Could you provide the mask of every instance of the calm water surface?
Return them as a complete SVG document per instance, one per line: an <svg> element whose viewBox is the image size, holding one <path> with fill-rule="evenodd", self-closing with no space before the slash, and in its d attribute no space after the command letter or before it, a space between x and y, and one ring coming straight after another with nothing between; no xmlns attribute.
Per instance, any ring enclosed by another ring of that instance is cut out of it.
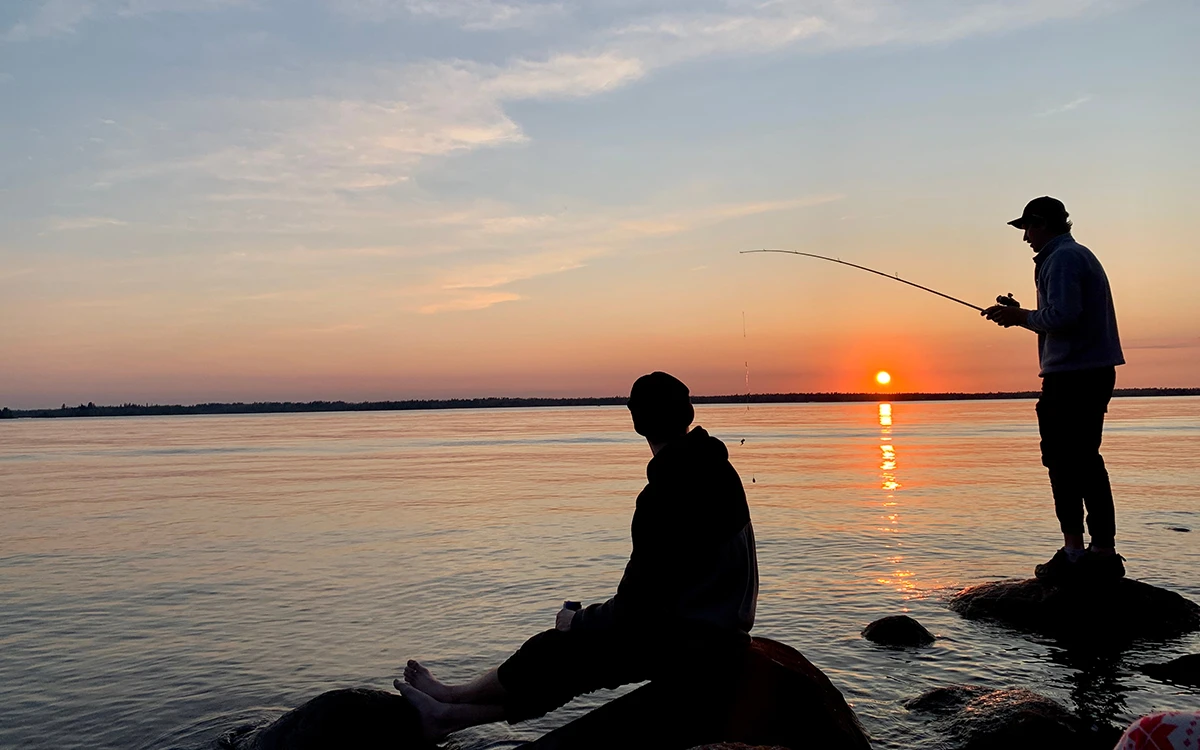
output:
<svg viewBox="0 0 1200 750"><path fill-rule="evenodd" d="M550 626L563 598L596 601L613 593L629 551L628 525L649 454L622 408L551 409L17 421L0 424L0 748L211 748L222 731L271 718L327 689L355 685L387 688L407 657L425 659L444 679L465 679L503 659L529 635ZM1032 401L892 404L825 404L699 407L697 421L726 442L746 484L759 543L762 588L756 633L797 646L841 688L880 748L929 747L933 738L899 703L929 687L950 683L1032 687L1088 714L1124 721L1150 710L1200 706L1200 690L1163 685L1133 671L1138 664L1200 651L1198 637L1140 647L1114 658L1090 658L990 625L963 621L945 608L946 595L969 583L1029 574L1060 542L1044 473L1039 463ZM1119 541L1131 575L1200 601L1200 399L1125 399L1113 404L1104 448L1118 500ZM917 652L888 652L858 637L871 619L904 612L914 615L941 637L934 647ZM477 729L455 739L461 748L503 747L538 735L614 696L599 692L537 722Z"/></svg>

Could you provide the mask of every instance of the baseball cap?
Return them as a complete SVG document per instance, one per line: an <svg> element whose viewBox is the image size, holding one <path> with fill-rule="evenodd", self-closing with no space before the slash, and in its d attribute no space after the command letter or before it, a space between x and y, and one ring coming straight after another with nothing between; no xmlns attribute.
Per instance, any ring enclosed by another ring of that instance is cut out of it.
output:
<svg viewBox="0 0 1200 750"><path fill-rule="evenodd" d="M1025 207L1021 217L1006 223L1020 229L1025 229L1027 224L1031 221L1038 221L1049 224L1054 224L1066 221L1069 215L1063 203L1058 199L1047 196L1043 196L1031 200Z"/></svg>

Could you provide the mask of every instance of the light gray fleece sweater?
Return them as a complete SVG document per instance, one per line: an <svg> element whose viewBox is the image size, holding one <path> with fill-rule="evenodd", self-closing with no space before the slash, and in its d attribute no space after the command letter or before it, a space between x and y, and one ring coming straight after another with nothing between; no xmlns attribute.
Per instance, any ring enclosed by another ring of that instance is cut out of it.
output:
<svg viewBox="0 0 1200 750"><path fill-rule="evenodd" d="M1038 308L1030 313L1025 326L1038 333L1040 375L1121 365L1125 363L1120 343L1111 291L1105 272L1093 253L1067 233L1051 239L1034 257Z"/></svg>

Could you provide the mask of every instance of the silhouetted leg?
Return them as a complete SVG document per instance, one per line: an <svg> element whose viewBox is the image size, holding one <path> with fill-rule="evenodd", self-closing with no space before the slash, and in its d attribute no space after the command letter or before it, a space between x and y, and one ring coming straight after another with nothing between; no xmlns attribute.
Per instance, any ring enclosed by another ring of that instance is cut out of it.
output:
<svg viewBox="0 0 1200 750"><path fill-rule="evenodd" d="M1112 395L1115 382L1115 368L1087 373L1080 389L1087 399L1080 421L1081 432L1079 436L1081 456L1080 463L1087 514L1087 524L1094 547L1107 551L1115 547L1115 508L1109 475L1100 451L1105 414Z"/></svg>
<svg viewBox="0 0 1200 750"><path fill-rule="evenodd" d="M551 629L534 636L498 668L497 676L506 693L505 719L512 723L539 717L564 705L575 697L604 688L615 688L625 684L646 680L652 677L654 656L645 645L645 639L612 630L578 630L562 631Z"/></svg>
<svg viewBox="0 0 1200 750"><path fill-rule="evenodd" d="M474 726L501 721L505 718L505 709L502 705L462 704L444 703L436 700L414 687L396 680L394 684L400 692L419 713L422 733L425 739L433 741L439 740L451 733Z"/></svg>
<svg viewBox="0 0 1200 750"><path fill-rule="evenodd" d="M1049 374L1044 377L1042 393L1036 408L1038 418L1042 461L1048 472L1057 515L1067 548L1081 548L1084 529L1084 495L1083 478L1075 456L1077 441L1073 428L1074 417L1070 384L1059 374Z"/></svg>
<svg viewBox="0 0 1200 750"><path fill-rule="evenodd" d="M437 680L428 669L415 660L409 660L404 670L404 682L420 690L427 695L442 703L503 704L506 697L504 690L497 677L497 669L492 669L471 681L460 685L447 685ZM400 688L400 680L394 680L394 686Z"/></svg>

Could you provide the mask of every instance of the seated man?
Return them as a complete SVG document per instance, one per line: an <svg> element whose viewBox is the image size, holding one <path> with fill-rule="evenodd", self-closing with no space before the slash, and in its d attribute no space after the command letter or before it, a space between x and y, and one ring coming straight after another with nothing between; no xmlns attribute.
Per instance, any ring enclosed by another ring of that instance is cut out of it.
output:
<svg viewBox="0 0 1200 750"><path fill-rule="evenodd" d="M542 716L580 695L600 689L660 678L682 678L703 668L710 675L718 660L735 656L748 642L756 611L758 576L755 542L744 489L724 444L699 427L688 431L694 416L687 386L667 373L654 372L635 381L628 403L635 431L646 438L653 456L647 467L648 483L638 497L632 523L633 550L614 598L576 611L565 608L558 613L555 627L532 637L502 665L463 685L442 685L419 662L409 661L397 688L419 711L425 736L432 740L471 726L504 720L513 723Z"/></svg>

